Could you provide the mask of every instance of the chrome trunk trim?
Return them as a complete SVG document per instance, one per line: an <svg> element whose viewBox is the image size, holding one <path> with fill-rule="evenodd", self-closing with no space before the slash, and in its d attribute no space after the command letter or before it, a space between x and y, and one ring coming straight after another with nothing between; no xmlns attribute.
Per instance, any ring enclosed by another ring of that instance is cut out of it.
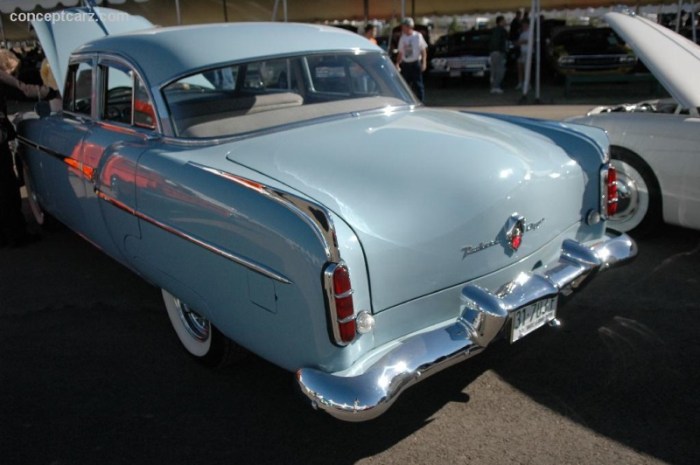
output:
<svg viewBox="0 0 700 465"><path fill-rule="evenodd" d="M335 229L328 210L320 205L297 196L240 176L193 162L188 162L189 165L209 173L233 182L257 192L285 206L310 226L323 246L328 261L338 263L341 259Z"/></svg>

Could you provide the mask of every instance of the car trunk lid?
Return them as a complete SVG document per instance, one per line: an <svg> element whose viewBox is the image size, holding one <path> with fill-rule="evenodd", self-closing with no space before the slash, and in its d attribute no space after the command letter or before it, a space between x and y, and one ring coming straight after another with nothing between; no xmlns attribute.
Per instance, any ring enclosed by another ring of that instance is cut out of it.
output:
<svg viewBox="0 0 700 465"><path fill-rule="evenodd" d="M406 301L485 275L533 253L581 219L586 179L580 166L561 149L548 139L506 122L482 116L425 109L363 116L278 132L263 146L255 137L235 144L227 159L263 173L304 193L332 210L353 228L365 251L371 284L374 311L380 311ZM506 241L507 224L513 216L524 218L524 233L519 250L513 250Z"/></svg>

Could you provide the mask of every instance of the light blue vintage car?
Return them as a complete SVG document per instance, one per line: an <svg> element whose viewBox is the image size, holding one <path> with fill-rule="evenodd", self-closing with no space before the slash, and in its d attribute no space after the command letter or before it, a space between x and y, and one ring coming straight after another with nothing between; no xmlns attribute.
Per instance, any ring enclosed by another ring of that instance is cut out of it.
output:
<svg viewBox="0 0 700 465"><path fill-rule="evenodd" d="M636 246L628 236L606 232L606 218L616 208L615 173L609 169L607 137L597 129L551 122L430 109L417 103L386 54L360 36L336 28L304 24L250 23L164 28L110 35L82 44L76 42L103 35L114 26L103 23L35 24L60 83L64 83L63 111L25 115L19 124L20 154L33 213L40 224L54 217L160 289L178 338L192 357L216 366L242 347L292 372L313 406L343 420L360 421L380 416L409 385L480 352L498 337L516 341L546 323L556 324L558 298L575 292L591 275L635 256ZM133 17L114 24L122 32L149 26L145 20ZM78 47L68 58L62 39Z"/></svg>

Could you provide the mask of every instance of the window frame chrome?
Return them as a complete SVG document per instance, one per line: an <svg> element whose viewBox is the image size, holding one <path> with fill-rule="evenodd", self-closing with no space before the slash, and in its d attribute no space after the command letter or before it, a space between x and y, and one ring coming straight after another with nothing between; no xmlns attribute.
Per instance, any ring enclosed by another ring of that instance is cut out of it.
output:
<svg viewBox="0 0 700 465"><path fill-rule="evenodd" d="M75 65L79 65L83 63L89 63L92 68L91 85L91 106L89 115L82 113L71 111L65 109L65 104L66 86L68 81L64 82L64 87L62 91L62 98L61 115L65 115L82 123L94 123L96 120L96 106L95 104L97 96L97 58L97 54L87 54L83 55L74 55L70 57L67 70L68 70L69 81L71 74L71 68ZM73 88L72 96L74 105L75 101L75 87L76 83L74 79L72 82Z"/></svg>
<svg viewBox="0 0 700 465"><path fill-rule="evenodd" d="M96 121L100 122L102 126L106 126L113 125L122 129L127 129L134 133L145 134L147 137L154 138L160 137L163 133L157 105L147 81L144 79L143 75L133 63L119 55L107 53L101 53L97 55L96 66L99 77L98 83L100 87L99 109ZM109 67L110 62L120 66L128 68L132 73L131 118L131 123L129 124L108 120L103 117L103 111L105 107L106 90L105 86L104 71L103 67ZM155 113L155 128L148 128L143 126L135 125L134 122L136 83L137 77L142 83Z"/></svg>

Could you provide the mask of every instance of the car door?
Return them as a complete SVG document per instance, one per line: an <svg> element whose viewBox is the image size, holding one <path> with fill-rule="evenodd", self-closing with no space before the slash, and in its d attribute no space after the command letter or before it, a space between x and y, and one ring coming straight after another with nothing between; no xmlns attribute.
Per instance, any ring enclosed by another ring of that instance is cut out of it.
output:
<svg viewBox="0 0 700 465"><path fill-rule="evenodd" d="M138 220L134 213L136 209L136 167L141 154L158 142L157 119L153 104L143 79L131 64L117 57L100 56L97 62L97 83L96 120L87 133L80 156L80 166L85 173L85 195L80 199L84 216L91 219L84 232L87 237L111 255L128 264L133 254L132 248L139 244L140 232Z"/></svg>
<svg viewBox="0 0 700 465"><path fill-rule="evenodd" d="M661 114L647 119L646 124L629 127L626 138L633 140L644 141L643 146L637 147L638 153L645 153L645 158L651 166L661 185L663 198L664 219L669 223L690 227L700 228L700 119L686 114ZM640 115L640 120L646 115Z"/></svg>
<svg viewBox="0 0 700 465"><path fill-rule="evenodd" d="M63 111L45 119L40 136L40 146L51 148L40 160L31 167L34 176L40 179L37 185L43 186L39 193L44 207L62 222L73 229L81 233L85 223L79 199L86 197L84 174L81 170L79 164L85 138L94 123L94 89L95 83L94 56L72 58L64 91Z"/></svg>

